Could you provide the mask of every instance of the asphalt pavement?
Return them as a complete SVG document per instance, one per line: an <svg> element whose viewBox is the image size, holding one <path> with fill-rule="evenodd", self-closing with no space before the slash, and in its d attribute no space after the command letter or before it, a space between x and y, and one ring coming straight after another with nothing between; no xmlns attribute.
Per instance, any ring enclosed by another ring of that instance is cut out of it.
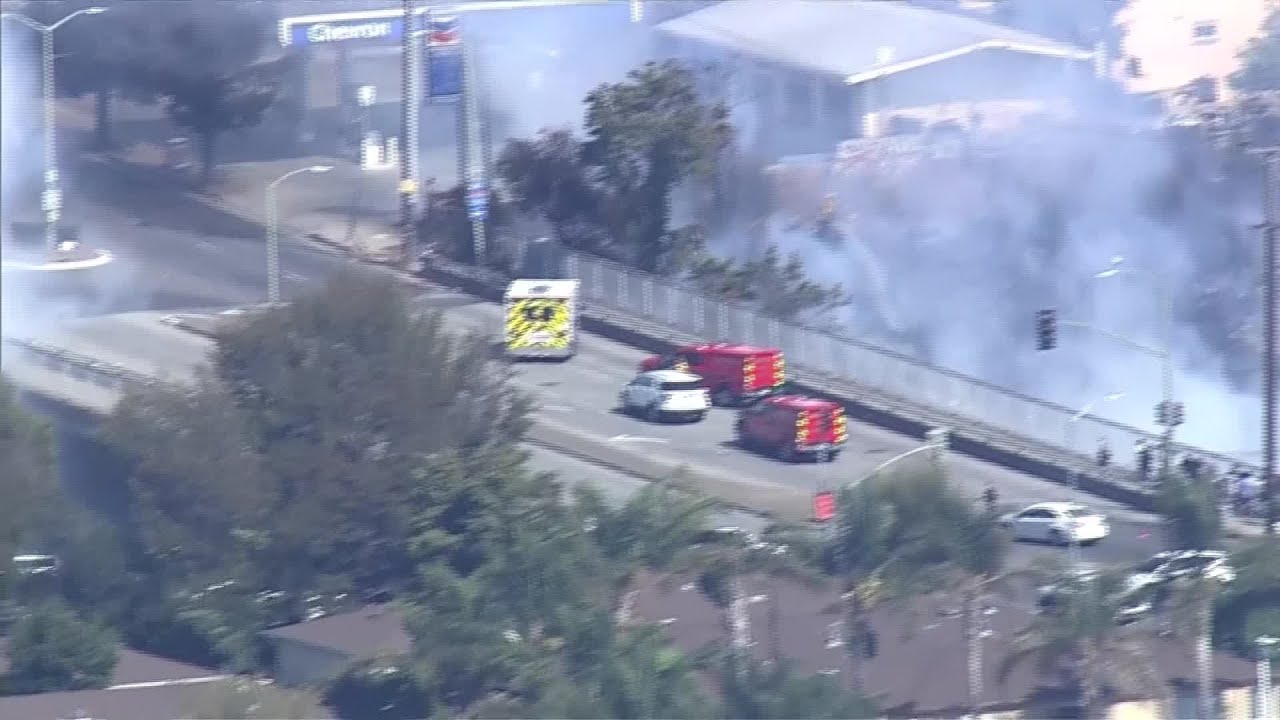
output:
<svg viewBox="0 0 1280 720"><path fill-rule="evenodd" d="M54 306L65 315L96 315L145 310L186 310L258 303L266 300L266 254L264 238L207 234L183 228L176 223L144 223L114 206L81 200L80 212L93 220L81 224L83 242L110 251L115 259L111 264L91 272L39 273L6 272L6 280L14 283L5 294L22 293L21 299ZM324 280L349 260L326 251L287 243L281 246L282 289L286 295L310 281Z"/></svg>

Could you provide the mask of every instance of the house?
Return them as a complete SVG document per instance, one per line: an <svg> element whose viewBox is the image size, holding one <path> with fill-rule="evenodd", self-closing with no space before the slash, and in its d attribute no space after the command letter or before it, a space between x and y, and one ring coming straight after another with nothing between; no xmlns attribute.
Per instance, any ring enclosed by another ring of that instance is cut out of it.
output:
<svg viewBox="0 0 1280 720"><path fill-rule="evenodd" d="M266 631L262 634L273 646L276 654L275 680L283 685L293 687L327 682L340 674L350 663L385 653L401 653L410 650L410 640L404 629L402 616L388 605L371 605L357 611L338 614Z"/></svg>
<svg viewBox="0 0 1280 720"><path fill-rule="evenodd" d="M880 640L877 657L864 661L861 671L865 685L889 718L946 718L963 716L968 690L962 625L956 608L942 604L919 608L916 613L880 612L872 620ZM753 654L763 661L775 652L789 659L799 672L847 678L849 670L835 594L785 582L771 583L759 578L748 580ZM398 612L383 605L266 632L279 650L277 681L294 685L325 681L340 672L346 663L385 652L404 652L411 646ZM1037 675L1031 667L1015 667L1008 677L1000 678L999 667L1009 639L1029 622L1031 615L1016 603L996 600L987 614L982 715L990 720L1051 716L1069 701L1063 688ZM673 585L651 575L640 576L629 615L638 621L664 625L676 646L690 654L725 638L722 614L691 584ZM1195 717L1195 666L1187 643L1161 639L1150 646L1156 671L1167 682L1179 717ZM1214 660L1222 717L1232 720L1252 718L1254 664L1220 653ZM1159 718L1159 706L1139 692L1117 691L1110 717L1140 720ZM928 682L920 682L927 669Z"/></svg>
<svg viewBox="0 0 1280 720"><path fill-rule="evenodd" d="M717 74L707 86L719 88L746 140L766 155L828 153L843 139L878 136L942 121L971 125L990 114L1037 113L1059 105L1093 75L1092 52L973 17L902 3L861 0L728 0L658 25L661 54L688 60Z"/></svg>
<svg viewBox="0 0 1280 720"><path fill-rule="evenodd" d="M879 639L876 657L862 661L863 684L889 718L952 718L964 715L968 691L966 649L959 609L945 604L918 607L913 613L882 611L871 619ZM836 593L815 591L795 584L752 579L748 585L753 653L764 660L775 650L792 661L798 671L847 678L851 668L843 647ZM995 601L986 614L982 717L1009 720L1027 717L1060 717L1070 699L1065 689L1026 666L1015 666L1007 677L1000 678L999 666L1008 649L1007 641L1029 622L1031 615L1015 603ZM671 586L647 577L640 584L633 611L636 617L665 625L676 645L688 653L725 637L721 613L693 585ZM1166 679L1178 718L1195 718L1195 666L1187 643L1158 639L1150 648L1157 674ZM1220 653L1214 660L1222 718L1251 718L1255 664ZM1110 718L1160 718L1160 707L1139 691L1124 689L1115 694Z"/></svg>
<svg viewBox="0 0 1280 720"><path fill-rule="evenodd" d="M0 718L30 720L64 720L70 718L93 718L97 720L172 720L190 715L192 704L209 691L210 685L230 677L211 669L174 661L122 647L110 686L106 689L65 692L56 692L0 697ZM7 671L8 663L3 640L0 640L0 672Z"/></svg>
<svg viewBox="0 0 1280 720"><path fill-rule="evenodd" d="M1232 92L1227 80L1240 66L1239 54L1252 39L1262 34L1265 19L1279 7L1273 0L1235 0L1225 3L1207 3L1200 0L1131 0L1117 13L1115 21L1120 39L1119 57L1108 70L1109 75L1131 92L1165 95L1188 91L1202 101L1231 100Z"/></svg>

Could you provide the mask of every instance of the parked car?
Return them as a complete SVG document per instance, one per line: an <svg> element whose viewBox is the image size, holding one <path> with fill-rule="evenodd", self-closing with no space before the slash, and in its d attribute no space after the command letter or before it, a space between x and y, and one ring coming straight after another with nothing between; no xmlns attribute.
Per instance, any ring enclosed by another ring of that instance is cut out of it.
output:
<svg viewBox="0 0 1280 720"><path fill-rule="evenodd" d="M741 411L735 425L736 440L741 447L760 451L790 462L810 458L834 461L847 442L848 432L844 406L836 402L796 395L781 395L770 397Z"/></svg>
<svg viewBox="0 0 1280 720"><path fill-rule="evenodd" d="M1005 515L1000 524L1011 531L1015 540L1051 543L1057 545L1079 544L1084 545L1095 544L1109 535L1109 525L1104 515L1092 512L1086 506L1069 502L1044 502L1030 505L1019 512Z"/></svg>
<svg viewBox="0 0 1280 720"><path fill-rule="evenodd" d="M1085 588L1085 584L1095 579L1099 573L1095 567L1081 567L1059 581L1040 586L1037 590L1037 608L1040 613L1053 614L1061 611L1070 594L1079 592ZM1120 599L1116 621L1120 624L1132 623L1150 614L1153 608L1150 596L1140 588L1128 587Z"/></svg>
<svg viewBox="0 0 1280 720"><path fill-rule="evenodd" d="M708 390L700 377L689 373L672 370L657 370L639 374L622 389L619 400L623 410L629 413L637 413L654 422L670 418L686 419L696 422L702 420L712 405Z"/></svg>
<svg viewBox="0 0 1280 720"><path fill-rule="evenodd" d="M786 383L785 361L781 350L728 343L715 343L684 346L666 354L648 357L641 362L641 371L669 369L692 373L701 377L710 391L713 404L720 406L742 405L779 392Z"/></svg>
<svg viewBox="0 0 1280 720"><path fill-rule="evenodd" d="M1129 579L1130 586L1136 588L1164 586L1174 581L1195 576L1202 576L1224 583L1234 582L1237 573L1230 564L1227 553L1213 550L1193 550L1191 551L1171 551L1158 553L1135 568Z"/></svg>

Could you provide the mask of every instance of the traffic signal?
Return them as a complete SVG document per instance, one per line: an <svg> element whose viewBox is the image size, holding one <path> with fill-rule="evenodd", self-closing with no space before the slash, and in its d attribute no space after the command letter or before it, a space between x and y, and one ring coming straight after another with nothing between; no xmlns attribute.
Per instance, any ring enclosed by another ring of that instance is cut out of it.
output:
<svg viewBox="0 0 1280 720"><path fill-rule="evenodd" d="M1057 324L1056 311L1052 309L1043 309L1036 312L1036 326L1037 350L1042 351L1054 349L1057 344Z"/></svg>

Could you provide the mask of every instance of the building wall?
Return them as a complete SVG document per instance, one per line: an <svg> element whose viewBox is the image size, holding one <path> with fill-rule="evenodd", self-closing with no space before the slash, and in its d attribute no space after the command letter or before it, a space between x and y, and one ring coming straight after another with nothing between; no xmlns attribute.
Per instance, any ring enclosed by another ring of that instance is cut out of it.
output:
<svg viewBox="0 0 1280 720"><path fill-rule="evenodd" d="M1108 720L1161 720L1163 714L1160 701L1139 701L1133 702L1117 703L1111 707L1108 716Z"/></svg>
<svg viewBox="0 0 1280 720"><path fill-rule="evenodd" d="M1117 15L1116 22L1122 38L1115 65L1109 73L1129 91L1142 93L1175 91L1202 77L1214 78L1221 99L1229 99L1231 93L1225 79L1239 67L1238 54L1259 32L1268 13L1277 6L1275 0L1131 0Z"/></svg>
<svg viewBox="0 0 1280 720"><path fill-rule="evenodd" d="M350 658L344 654L287 639L275 639L277 653L275 667L275 680L282 685L292 687L323 683L339 675L350 662Z"/></svg>

